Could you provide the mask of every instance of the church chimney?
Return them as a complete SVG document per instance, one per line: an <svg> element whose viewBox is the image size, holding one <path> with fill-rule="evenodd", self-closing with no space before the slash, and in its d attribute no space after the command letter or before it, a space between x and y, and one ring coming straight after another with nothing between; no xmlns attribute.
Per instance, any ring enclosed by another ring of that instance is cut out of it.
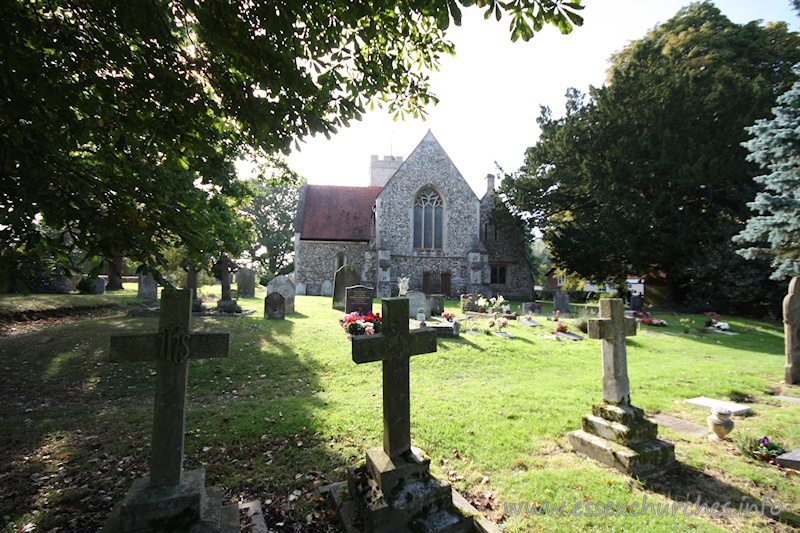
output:
<svg viewBox="0 0 800 533"><path fill-rule="evenodd" d="M487 174L486 178L487 184L487 193L489 192L493 192L495 188L495 176L492 174Z"/></svg>

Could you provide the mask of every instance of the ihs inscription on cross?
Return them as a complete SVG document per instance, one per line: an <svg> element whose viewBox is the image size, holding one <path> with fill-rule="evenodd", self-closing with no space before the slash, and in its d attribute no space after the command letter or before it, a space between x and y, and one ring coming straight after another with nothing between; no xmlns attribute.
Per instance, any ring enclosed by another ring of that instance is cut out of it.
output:
<svg viewBox="0 0 800 533"><path fill-rule="evenodd" d="M352 340L352 359L356 363L383 361L383 419L384 423L383 448L386 454L391 458L399 456L410 450L410 389L409 358L414 355L436 352L437 348L436 332L426 327L409 332L409 300L405 298L384 298L382 302L383 329L381 334L356 336Z"/></svg>
<svg viewBox="0 0 800 533"><path fill-rule="evenodd" d="M603 388L603 400L614 405L630 405L630 387L628 378L625 337L636 335L636 322L634 318L624 316L624 308L622 299L600 299L600 318L588 320L588 334L590 338L602 340Z"/></svg>
<svg viewBox="0 0 800 533"><path fill-rule="evenodd" d="M156 361L156 377L153 432L150 463L150 486L180 484L182 474L186 401L188 373L188 359L223 357L228 355L229 333L190 333L192 294L190 290L164 290L162 292L158 333L148 334L116 335L111 337L110 360L114 362L133 361Z"/></svg>

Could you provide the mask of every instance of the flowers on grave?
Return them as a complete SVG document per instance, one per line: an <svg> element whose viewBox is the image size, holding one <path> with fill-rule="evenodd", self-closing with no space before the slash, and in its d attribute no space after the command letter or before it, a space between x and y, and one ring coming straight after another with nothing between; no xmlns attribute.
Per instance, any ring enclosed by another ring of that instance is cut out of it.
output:
<svg viewBox="0 0 800 533"><path fill-rule="evenodd" d="M704 325L706 327L711 327L718 322L720 315L715 312L712 311L704 313L706 318Z"/></svg>
<svg viewBox="0 0 800 533"><path fill-rule="evenodd" d="M340 323L350 339L354 336L363 335L369 335L382 332L382 319L379 313L375 313L371 312L366 315L361 315L359 312L355 311L345 315L340 319Z"/></svg>
<svg viewBox="0 0 800 533"><path fill-rule="evenodd" d="M498 330L502 331L502 329L508 326L508 319L502 316L495 319L495 323L498 329Z"/></svg>
<svg viewBox="0 0 800 533"><path fill-rule="evenodd" d="M451 312L446 312L446 311L441 313L441 316L448 321L453 321L455 314Z"/></svg>
<svg viewBox="0 0 800 533"><path fill-rule="evenodd" d="M505 298L501 295L496 296L498 297L494 297L489 300L492 304L493 307L500 307L505 300Z"/></svg>
<svg viewBox="0 0 800 533"><path fill-rule="evenodd" d="M567 333L568 331L568 327L566 323L558 321L556 321L554 331L557 335L557 333Z"/></svg>
<svg viewBox="0 0 800 533"><path fill-rule="evenodd" d="M657 318L651 317L647 317L643 318L636 319L639 323L652 326L663 327L667 326L669 324L665 320Z"/></svg>
<svg viewBox="0 0 800 533"><path fill-rule="evenodd" d="M646 311L642 310L638 310L633 312L633 316L637 319L648 318L650 314Z"/></svg>
<svg viewBox="0 0 800 533"><path fill-rule="evenodd" d="M398 284L399 296L404 296L408 293L409 285L410 278L406 277L398 277L397 280Z"/></svg>
<svg viewBox="0 0 800 533"><path fill-rule="evenodd" d="M730 330L730 325L726 322L718 321L711 326L714 329L721 331L726 331Z"/></svg>
<svg viewBox="0 0 800 533"><path fill-rule="evenodd" d="M784 447L765 436L759 439L751 436L746 436L736 443L740 451L751 458L767 461L771 461L785 452Z"/></svg>
<svg viewBox="0 0 800 533"><path fill-rule="evenodd" d="M480 296L476 302L476 304L479 308L478 311L482 313L486 312L488 308L489 302L484 296Z"/></svg>

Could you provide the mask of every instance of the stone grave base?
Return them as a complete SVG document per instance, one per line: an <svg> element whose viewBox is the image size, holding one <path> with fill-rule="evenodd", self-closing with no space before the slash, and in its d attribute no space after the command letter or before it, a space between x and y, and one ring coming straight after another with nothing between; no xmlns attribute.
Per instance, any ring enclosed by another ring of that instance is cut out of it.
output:
<svg viewBox="0 0 800 533"><path fill-rule="evenodd" d="M430 461L419 449L411 447L411 451L399 458L391 459L382 448L373 448L366 452L366 464L356 468L348 468L348 482L337 483L321 489L336 510L346 533L384 533L404 531L446 532L450 533L467 532L500 533L495 525L482 517L478 511L452 489L448 482L432 477L429 470Z"/></svg>
<svg viewBox="0 0 800 533"><path fill-rule="evenodd" d="M232 533L240 531L239 504L222 505L222 491L214 487L205 487L205 471L201 469L184 472L182 481L177 485L150 487L148 476L135 481L123 501L116 505L103 528L103 532L152 531L177 531L228 532ZM259 526L264 522L263 515L258 516L248 515L251 521ZM261 530L266 531L265 523Z"/></svg>
<svg viewBox="0 0 800 533"><path fill-rule="evenodd" d="M242 313L242 308L238 304L237 300L233 299L228 300L218 300L216 309L218 312L229 313Z"/></svg>
<svg viewBox="0 0 800 533"><path fill-rule="evenodd" d="M644 417L644 413L640 408L629 405L618 405L602 404L593 406L592 414L584 416L582 420L582 429L569 434L569 441L575 450L615 468L628 475L645 478L661 474L675 467L674 444L656 438L658 426Z"/></svg>

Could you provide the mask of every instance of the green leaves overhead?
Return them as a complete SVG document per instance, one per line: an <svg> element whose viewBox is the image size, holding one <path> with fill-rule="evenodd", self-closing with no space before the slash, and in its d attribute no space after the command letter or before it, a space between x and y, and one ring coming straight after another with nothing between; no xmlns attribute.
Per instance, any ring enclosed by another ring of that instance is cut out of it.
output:
<svg viewBox="0 0 800 533"><path fill-rule="evenodd" d="M368 107L386 105L393 114L420 116L435 97L429 87L428 74L453 47L444 35L450 23L461 24L461 6L477 5L497 13L509 12L525 40L545 23L568 29L579 4L550 0L517 1L413 0L400 3L384 0L205 2L100 1L6 0L0 3L0 240L8 255L48 252L62 257L65 247L77 247L92 255L106 255L115 248L136 262L158 263L163 246L181 245L200 254L241 249L248 234L235 213L247 190L236 182L233 162L246 151L266 159L285 154L303 138L317 134L329 136L363 115ZM52 240L46 228L66 236Z"/></svg>

